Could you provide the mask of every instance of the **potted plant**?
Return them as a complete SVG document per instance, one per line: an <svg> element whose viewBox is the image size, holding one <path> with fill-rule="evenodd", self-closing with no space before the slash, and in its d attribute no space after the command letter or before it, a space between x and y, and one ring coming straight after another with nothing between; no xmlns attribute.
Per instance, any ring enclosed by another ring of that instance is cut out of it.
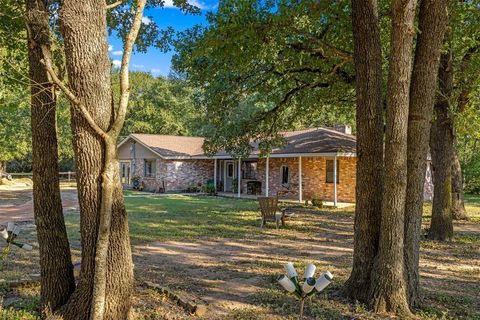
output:
<svg viewBox="0 0 480 320"><path fill-rule="evenodd" d="M207 184L206 187L206 193L208 193L210 195L215 195L216 193L216 189L214 184L212 182L211 184Z"/></svg>
<svg viewBox="0 0 480 320"><path fill-rule="evenodd" d="M234 193L237 193L238 191L238 180L239 179L236 178L232 179L232 188Z"/></svg>
<svg viewBox="0 0 480 320"><path fill-rule="evenodd" d="M313 206L317 206L315 207L322 208L323 206L323 200L322 202L321 198L319 194L314 194L312 197L311 201Z"/></svg>
<svg viewBox="0 0 480 320"><path fill-rule="evenodd" d="M139 189L140 185L140 183L141 177L139 176L135 176L133 177L132 178L132 185L133 189Z"/></svg>

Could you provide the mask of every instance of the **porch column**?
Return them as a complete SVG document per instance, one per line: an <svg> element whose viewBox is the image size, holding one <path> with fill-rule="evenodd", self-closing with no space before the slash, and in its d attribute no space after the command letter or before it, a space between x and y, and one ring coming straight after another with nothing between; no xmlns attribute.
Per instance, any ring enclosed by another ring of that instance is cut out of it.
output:
<svg viewBox="0 0 480 320"><path fill-rule="evenodd" d="M334 163L333 182L334 200L334 206L337 206L337 157L335 154L334 159Z"/></svg>
<svg viewBox="0 0 480 320"><path fill-rule="evenodd" d="M241 160L239 157L238 161L238 165L237 182L237 197L240 198L241 196Z"/></svg>
<svg viewBox="0 0 480 320"><path fill-rule="evenodd" d="M269 195L269 155L267 155L266 160L266 171L265 192L265 196L268 197Z"/></svg>
<svg viewBox="0 0 480 320"><path fill-rule="evenodd" d="M300 155L298 158L299 168L298 167L299 174L298 172L299 178L299 202L302 202L303 200L303 196L302 191L303 193L302 178L302 158Z"/></svg>
<svg viewBox="0 0 480 320"><path fill-rule="evenodd" d="M223 181L223 192L226 192L226 169L227 165L225 160L223 160L223 177L221 178Z"/></svg>
<svg viewBox="0 0 480 320"><path fill-rule="evenodd" d="M214 180L215 194L217 190L216 191L217 185L217 160L215 157L214 162Z"/></svg>

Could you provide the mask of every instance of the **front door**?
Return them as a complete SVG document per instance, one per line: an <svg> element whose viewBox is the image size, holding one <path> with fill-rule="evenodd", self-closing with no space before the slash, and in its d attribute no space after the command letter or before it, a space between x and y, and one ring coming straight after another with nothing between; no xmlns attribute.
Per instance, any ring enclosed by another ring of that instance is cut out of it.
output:
<svg viewBox="0 0 480 320"><path fill-rule="evenodd" d="M235 173L235 169L234 162L232 161L226 161L225 164L225 191L228 192L232 192L233 190L233 181Z"/></svg>
<svg viewBox="0 0 480 320"><path fill-rule="evenodd" d="M131 176L131 165L130 161L121 161L120 164L120 171L121 181L122 185L127 186L131 185L130 184Z"/></svg>

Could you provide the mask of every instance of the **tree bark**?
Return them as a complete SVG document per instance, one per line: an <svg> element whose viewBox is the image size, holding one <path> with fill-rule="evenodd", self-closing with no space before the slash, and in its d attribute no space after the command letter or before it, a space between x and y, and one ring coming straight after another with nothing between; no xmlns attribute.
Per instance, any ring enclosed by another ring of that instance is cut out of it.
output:
<svg viewBox="0 0 480 320"><path fill-rule="evenodd" d="M69 244L65 226L59 185L56 119L56 97L54 87L50 82L47 71L41 63L43 56L41 46L49 47L49 16L46 0L26 0L26 20L28 28L28 43L29 73L31 84L31 115L32 149L33 191L34 212L40 255L41 281L41 298L42 310L54 311L64 304L75 289L75 285Z"/></svg>
<svg viewBox="0 0 480 320"><path fill-rule="evenodd" d="M468 220L468 215L467 217L464 201L463 184L463 180L462 171L460 163L456 149L456 144L454 141L453 150L452 177L452 212L454 220Z"/></svg>
<svg viewBox="0 0 480 320"><path fill-rule="evenodd" d="M416 0L397 0L392 3L392 22L391 45L389 68L386 121L385 160L384 164L385 172L381 223L378 254L376 258L372 275L371 296L371 306L375 312L393 312L401 314L410 314L407 296L407 288L404 275L404 219L407 179L407 139L409 100L409 92L412 61L412 52L414 29L414 21L416 4Z"/></svg>
<svg viewBox="0 0 480 320"><path fill-rule="evenodd" d="M105 288L104 313L103 319L126 319L130 306L130 299L133 287L133 271L127 219L119 176L116 153L111 160L111 149L106 154L106 142L90 124L79 109L72 103L71 109L74 153L77 167L77 184L81 216L80 220L81 232L82 256L81 277L76 290L60 313L66 319L90 319L92 308L92 296L94 291L97 242L97 235L105 230L99 230L100 218L105 212L102 208L106 195L110 194L111 223L108 229L109 235L107 242L106 263L104 272ZM65 43L65 52L70 88L78 100L90 114L96 124L106 132L114 121L110 75L111 66L108 54L108 45L106 31L106 10L104 1L94 0L81 1L63 0L60 15L61 30ZM103 175L107 169L109 177L108 182ZM111 189L106 192L101 188L104 186Z"/></svg>
<svg viewBox="0 0 480 320"><path fill-rule="evenodd" d="M436 89L438 70L442 44L447 24L447 0L422 0L419 13L419 26L420 32L417 39L414 64L410 89L410 99L408 123L407 180L407 185L405 211L404 250L405 268L407 279L409 304L416 307L419 303L419 249L424 197L425 174L427 167L427 160L432 116Z"/></svg>
<svg viewBox="0 0 480 320"><path fill-rule="evenodd" d="M383 114L381 85L382 79L380 34L378 12L378 4L376 0L352 0L352 15L354 42L354 54L356 73L356 85L357 103L356 112L357 134L357 148L356 197L355 230L353 268L349 279L346 284L346 291L351 298L367 303L368 294L374 258L377 251L380 223L381 201L383 174Z"/></svg>
<svg viewBox="0 0 480 320"><path fill-rule="evenodd" d="M435 122L432 127L431 138L431 144L432 162L434 173L434 190L431 225L428 233L428 237L433 240L446 240L452 238L453 234L452 209L452 172L453 150L454 137L453 130L453 120L450 111L449 98L452 92L453 84L452 53L449 52L442 55L439 71L439 84L440 94L434 107L436 118Z"/></svg>

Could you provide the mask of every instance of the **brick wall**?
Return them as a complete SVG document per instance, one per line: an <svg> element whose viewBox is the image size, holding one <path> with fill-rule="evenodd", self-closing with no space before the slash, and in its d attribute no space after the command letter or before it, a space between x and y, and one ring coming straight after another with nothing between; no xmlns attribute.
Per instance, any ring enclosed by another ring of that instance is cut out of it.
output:
<svg viewBox="0 0 480 320"><path fill-rule="evenodd" d="M333 200L334 187L333 183L326 183L326 158L321 158L308 157L302 158L302 162L304 185L304 199L311 199L314 194L318 194L324 200L329 201ZM355 202L356 170L356 158L352 157L338 157L339 180L337 184L337 200L341 202Z"/></svg>
<svg viewBox="0 0 480 320"><path fill-rule="evenodd" d="M166 191L178 191L183 190L190 186L200 184L205 185L209 179L213 179L214 161L212 160L166 160L158 158L156 160L156 172L155 177L144 177L144 159L138 158L135 162L135 169L132 176L140 176L143 183L144 183L146 190L154 191L163 185L163 181L165 185Z"/></svg>
<svg viewBox="0 0 480 320"><path fill-rule="evenodd" d="M333 201L333 183L326 183L326 162L327 158L321 157L302 157L302 171L303 199L310 200L314 194L318 194L324 201ZM286 196L287 198L298 199L298 186L299 182L298 175L299 170L298 161L298 157L292 158L270 158L269 165L269 195L274 196L280 191L292 190L292 193ZM356 158L352 157L338 157L339 165L339 182L337 185L337 200L341 202L355 202ZM265 195L265 159L259 159L258 164L257 179L262 182L262 191ZM281 181L281 167L284 165L288 166L290 177L289 182L289 187L282 186Z"/></svg>
<svg viewBox="0 0 480 320"><path fill-rule="evenodd" d="M209 179L213 179L214 171L214 160L187 160L183 161L167 161L167 172L165 178L167 190L183 190L190 186L200 183L205 186Z"/></svg>

